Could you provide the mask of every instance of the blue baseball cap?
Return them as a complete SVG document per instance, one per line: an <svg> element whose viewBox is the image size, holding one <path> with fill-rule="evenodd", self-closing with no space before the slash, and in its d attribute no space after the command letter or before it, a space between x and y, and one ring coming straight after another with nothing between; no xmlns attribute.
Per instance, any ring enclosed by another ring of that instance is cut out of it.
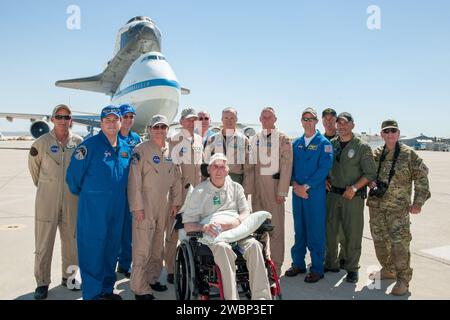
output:
<svg viewBox="0 0 450 320"><path fill-rule="evenodd" d="M120 106L120 112L122 116L128 113L132 113L136 115L136 111L134 106L128 104L124 104Z"/></svg>
<svg viewBox="0 0 450 320"><path fill-rule="evenodd" d="M106 117L111 114L113 114L120 118L121 118L121 113L119 108L112 105L110 105L105 107L104 107L101 112L101 119L105 118Z"/></svg>

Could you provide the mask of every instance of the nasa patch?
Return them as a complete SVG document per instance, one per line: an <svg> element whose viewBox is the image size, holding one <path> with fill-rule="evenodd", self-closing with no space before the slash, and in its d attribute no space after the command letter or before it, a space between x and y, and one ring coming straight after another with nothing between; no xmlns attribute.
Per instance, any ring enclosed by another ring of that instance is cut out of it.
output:
<svg viewBox="0 0 450 320"><path fill-rule="evenodd" d="M87 153L87 149L84 145L80 145L75 151L74 154L75 159L79 160L83 160L86 157Z"/></svg>
<svg viewBox="0 0 450 320"><path fill-rule="evenodd" d="M152 159L155 164L159 164L161 160L159 156L155 155Z"/></svg>
<svg viewBox="0 0 450 320"><path fill-rule="evenodd" d="M60 148L56 145L52 145L50 148L51 152L53 153L57 153L59 149Z"/></svg>

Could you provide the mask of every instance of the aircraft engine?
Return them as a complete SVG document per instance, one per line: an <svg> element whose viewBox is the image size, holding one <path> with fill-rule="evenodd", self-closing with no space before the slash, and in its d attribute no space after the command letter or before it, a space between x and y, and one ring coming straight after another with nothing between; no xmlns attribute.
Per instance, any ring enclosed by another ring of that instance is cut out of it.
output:
<svg viewBox="0 0 450 320"><path fill-rule="evenodd" d="M244 135L246 135L248 139L249 138L254 137L252 136L256 135L256 130L254 128L250 127L245 127L243 130Z"/></svg>
<svg viewBox="0 0 450 320"><path fill-rule="evenodd" d="M40 121L36 121L31 124L30 131L31 135L36 139L43 135L44 134L49 132L50 130L50 126L48 122L41 120Z"/></svg>

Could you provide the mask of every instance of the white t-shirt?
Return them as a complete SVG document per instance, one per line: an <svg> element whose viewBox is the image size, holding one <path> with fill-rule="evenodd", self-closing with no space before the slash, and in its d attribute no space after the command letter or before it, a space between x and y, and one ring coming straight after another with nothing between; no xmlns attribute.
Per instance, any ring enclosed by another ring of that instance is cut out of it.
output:
<svg viewBox="0 0 450 320"><path fill-rule="evenodd" d="M317 130L316 133L312 136L308 138L305 136L304 135L305 145L307 148L308 146L313 139L314 139L317 134Z"/></svg>

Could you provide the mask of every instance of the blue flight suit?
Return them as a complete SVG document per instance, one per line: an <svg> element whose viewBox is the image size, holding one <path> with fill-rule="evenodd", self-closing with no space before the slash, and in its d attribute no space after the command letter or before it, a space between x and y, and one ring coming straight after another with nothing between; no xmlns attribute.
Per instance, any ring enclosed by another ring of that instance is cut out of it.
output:
<svg viewBox="0 0 450 320"><path fill-rule="evenodd" d="M118 258L118 265L128 272L130 268L132 260L132 214L129 209L128 198L126 204L124 219L120 248ZM135 146L141 142L141 138L136 132L130 131L127 137L122 136L120 130L118 134L120 140L121 139L128 145L130 154L132 155Z"/></svg>
<svg viewBox="0 0 450 320"><path fill-rule="evenodd" d="M112 294L116 279L115 270L120 243L126 203L126 191L131 155L128 147L122 140L118 139L116 148L112 147L105 134L101 131L97 135L90 137L77 147L72 157L66 176L66 181L71 192L79 196L78 209L77 232L78 258L82 281L82 295L84 300L98 299L101 294Z"/></svg>
<svg viewBox="0 0 450 320"><path fill-rule="evenodd" d="M326 178L332 166L333 160L333 149L331 143L318 131L308 146L305 146L305 141L304 136L296 139L293 143L293 163L292 180L301 185L307 184L311 187L308 191L309 196L306 200L293 193L292 197L293 205L293 212L295 236L295 243L291 250L293 262L293 266L302 269L306 269L305 260L306 249L308 246L311 256L312 264L310 271L318 274L323 275L324 271L324 263L326 232Z"/></svg>

